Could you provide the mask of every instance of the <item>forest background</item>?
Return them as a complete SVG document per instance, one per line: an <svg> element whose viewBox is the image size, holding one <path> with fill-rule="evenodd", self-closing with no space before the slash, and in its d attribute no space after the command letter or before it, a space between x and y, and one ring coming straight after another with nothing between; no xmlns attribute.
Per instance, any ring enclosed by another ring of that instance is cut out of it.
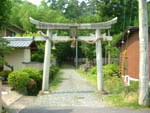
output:
<svg viewBox="0 0 150 113"><path fill-rule="evenodd" d="M0 20L0 29L4 29L9 23L14 24L19 26L27 31L24 35L25 36L36 36L37 34L37 30L34 25L29 22L29 17L31 17L37 20L42 21L53 23L94 23L106 21L110 20L118 16L118 20L117 24L113 25L112 29L111 30L111 35L113 36L113 40L112 40L110 45L109 46L108 42L103 42L103 57L107 57L109 52L112 58L117 58L119 54L119 49L113 46L114 44L117 40L122 34L128 26L138 26L139 23L138 18L138 1L136 0L88 0L80 2L77 0L42 0L40 5L38 6L31 3L27 1L19 0L0 0L0 15L1 13ZM55 57L56 57L58 62L66 61L69 58L74 58L75 56L75 50L70 47L71 43L62 43L56 45L56 50L51 51ZM80 42L79 45L79 56L77 57L83 58L87 58L92 59L96 57L95 46L96 45L90 45L86 43ZM44 45L43 41L38 43L39 50L33 53L32 56L32 60L34 61L38 61L43 62L44 56ZM85 30L81 30L83 31L78 31L78 35L81 36L86 35L90 35L90 33L95 33L95 31ZM52 34L56 33L59 35L66 36L64 35L69 35L69 31L65 30L61 31L55 30ZM148 0L148 23L150 26L150 3ZM101 31L107 35L108 31L106 30ZM45 32L47 31L42 31Z"/></svg>

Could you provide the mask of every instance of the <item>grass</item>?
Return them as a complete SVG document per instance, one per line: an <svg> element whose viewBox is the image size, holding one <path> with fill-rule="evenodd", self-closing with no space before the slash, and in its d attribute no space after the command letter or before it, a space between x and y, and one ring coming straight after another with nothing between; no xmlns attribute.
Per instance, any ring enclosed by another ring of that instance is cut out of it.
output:
<svg viewBox="0 0 150 113"><path fill-rule="evenodd" d="M56 75L55 79L50 83L50 91L54 91L59 88L60 84L62 81L63 72L60 70Z"/></svg>
<svg viewBox="0 0 150 113"><path fill-rule="evenodd" d="M110 94L106 95L99 95L95 94L101 99L105 99L103 100L105 101L109 104L113 106L122 107L128 107L136 109L145 108L150 108L150 106L146 107L143 107L138 104L138 96L139 88L138 90L139 84L140 83L133 81L130 82L130 86L124 86L124 81L119 78L116 76L106 76L108 77L104 77L104 89ZM96 74L92 74L89 72L84 72L78 69L77 71L76 69L76 71L81 74L80 75L84 77L96 87L97 79L97 78Z"/></svg>
<svg viewBox="0 0 150 113"><path fill-rule="evenodd" d="M2 107L2 113L7 113L8 110L4 107Z"/></svg>

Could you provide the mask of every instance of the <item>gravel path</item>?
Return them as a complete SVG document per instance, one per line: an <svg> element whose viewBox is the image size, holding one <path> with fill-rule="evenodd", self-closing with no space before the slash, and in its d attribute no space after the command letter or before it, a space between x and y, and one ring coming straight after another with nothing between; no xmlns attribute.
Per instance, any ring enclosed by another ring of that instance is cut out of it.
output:
<svg viewBox="0 0 150 113"><path fill-rule="evenodd" d="M96 89L89 84L86 80L81 77L80 76L77 72L75 72L73 68L69 66L65 66L63 70L64 72L64 74L62 82L58 90L49 94L45 95L41 95L36 98L34 102L24 109L23 109L18 113L150 113L150 110L136 110L128 108L117 108L108 106L106 103L101 100L97 99L93 93Z"/></svg>
<svg viewBox="0 0 150 113"><path fill-rule="evenodd" d="M102 102L102 101L95 97L93 93L96 89L89 84L88 84L86 80L80 77L80 75L76 72L75 71L72 67L66 65L63 70L64 72L64 73L61 85L57 91L53 92L52 93L47 95L43 95L39 96L31 106L44 106L55 107L59 106L60 107L71 106L90 107L103 107L107 106L106 103Z"/></svg>

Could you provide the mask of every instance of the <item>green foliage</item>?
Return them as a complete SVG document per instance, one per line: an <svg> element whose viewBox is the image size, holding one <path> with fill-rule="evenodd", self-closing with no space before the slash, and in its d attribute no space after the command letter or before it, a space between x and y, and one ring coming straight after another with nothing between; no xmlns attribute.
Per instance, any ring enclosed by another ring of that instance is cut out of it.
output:
<svg viewBox="0 0 150 113"><path fill-rule="evenodd" d="M96 57L96 52L95 45L88 44L83 42L80 47L81 47L82 52L84 53L85 57L90 59L90 60Z"/></svg>
<svg viewBox="0 0 150 113"><path fill-rule="evenodd" d="M3 28L5 28L9 21L9 14L11 7L11 5L10 0L0 0L0 30Z"/></svg>
<svg viewBox="0 0 150 113"><path fill-rule="evenodd" d="M49 76L49 80L52 81L53 81L55 77L58 72L59 68L56 66L51 66L50 69Z"/></svg>
<svg viewBox="0 0 150 113"><path fill-rule="evenodd" d="M23 34L23 37L27 37L30 36L35 37L36 36L40 36L40 34L38 33L27 32Z"/></svg>
<svg viewBox="0 0 150 113"><path fill-rule="evenodd" d="M140 82L130 81L130 86L126 86L125 87L124 82L123 78L122 80L117 76L104 76L104 88L106 92L107 90L108 94L109 95L98 95L99 98L102 98L110 104L114 106L125 107L138 108L142 108L138 103L138 97L139 87L139 83ZM92 67L88 73L86 72L80 71L82 70L77 70L80 74L82 76L89 80L91 83L95 85L96 88L97 82L97 75L95 74L96 70L96 67ZM112 67L106 66L109 67L108 72L106 72L110 75L112 75L111 71L109 71ZM115 67L114 65L113 69Z"/></svg>
<svg viewBox="0 0 150 113"><path fill-rule="evenodd" d="M108 64L104 66L103 67L103 71L104 77L117 75L118 77L119 75L119 68L118 64ZM97 67L95 66L93 66L89 71L88 73L91 75L96 74L97 74Z"/></svg>
<svg viewBox="0 0 150 113"><path fill-rule="evenodd" d="M28 75L30 79L30 81L28 85L27 86L28 95L33 95L33 96L38 94L38 91L41 90L42 82L42 74L35 68L24 68L22 71L28 74Z"/></svg>
<svg viewBox="0 0 150 113"><path fill-rule="evenodd" d="M97 13L101 16L99 17L103 17L103 21L105 21L111 19L115 17L118 17L118 20L117 25L116 23L114 27L113 25L112 32L115 33L119 33L123 31L128 27L126 26L132 26L134 25L134 21L138 15L138 1L136 0L100 0L98 4L97 2Z"/></svg>
<svg viewBox="0 0 150 113"><path fill-rule="evenodd" d="M111 76L115 75L119 76L119 68L118 64L109 64L104 66L103 67L103 72L104 76Z"/></svg>
<svg viewBox="0 0 150 113"><path fill-rule="evenodd" d="M7 63L6 62L3 56L5 54L10 54L13 49L12 47L8 47L7 45L9 42L5 39L0 37L0 68L3 64Z"/></svg>
<svg viewBox="0 0 150 113"><path fill-rule="evenodd" d="M57 75L56 73L55 79L50 83L50 91L54 91L59 87L61 82L62 82L62 76L63 72L59 71Z"/></svg>
<svg viewBox="0 0 150 113"><path fill-rule="evenodd" d="M8 111L8 109L7 108L2 106L2 113L7 113Z"/></svg>
<svg viewBox="0 0 150 113"><path fill-rule="evenodd" d="M65 16L70 19L77 19L78 17L82 15L81 9L79 5L77 4L79 4L78 0L70 0L68 3L68 5L65 10ZM77 20L75 20L75 21L76 21Z"/></svg>
<svg viewBox="0 0 150 113"><path fill-rule="evenodd" d="M5 70L0 72L0 76L2 76L6 82L8 78L8 75L12 72L9 70Z"/></svg>
<svg viewBox="0 0 150 113"><path fill-rule="evenodd" d="M45 61L44 60L45 44L42 42L37 42L38 50L34 51L32 51L32 52L31 56L32 54L31 59L32 61L41 62Z"/></svg>
<svg viewBox="0 0 150 113"><path fill-rule="evenodd" d="M44 60L45 46L45 42L36 42L37 46L38 46L38 50L34 51L32 51L31 57L31 61L38 62L43 62ZM55 53L52 53L51 55L51 59L52 61L55 57L53 54Z"/></svg>
<svg viewBox="0 0 150 113"><path fill-rule="evenodd" d="M54 50L51 52L55 55L54 56L57 60L57 61L59 64L62 63L62 62L67 60L67 58L70 58L75 56L75 49L74 49L70 47L71 45L71 43L69 42L65 43L62 43L56 44L56 50Z"/></svg>
<svg viewBox="0 0 150 113"><path fill-rule="evenodd" d="M22 71L28 74L29 78L31 78L37 82L41 80L42 80L42 76L39 71L35 68L24 68Z"/></svg>
<svg viewBox="0 0 150 113"><path fill-rule="evenodd" d="M97 74L97 68L98 67L94 66L89 70L89 74Z"/></svg>
<svg viewBox="0 0 150 113"><path fill-rule="evenodd" d="M34 4L27 2L29 1L17 0L11 0L12 4L11 13L9 13L10 15L10 23L16 24L17 25L29 32L23 35L26 36L37 36L37 30L34 25L29 22L29 17L32 17L38 20L53 23L95 23L109 20L115 17L118 17L118 22L112 27L111 31L111 35L113 35L113 40L111 45L107 45L106 43L103 43L103 54L105 50L110 51L111 55L111 57L116 58L119 54L119 50L115 47L112 46L116 41L120 35L125 29L127 26L131 25L137 25L138 21L138 1L136 0L94 0L82 1L80 4L78 0L42 0L40 6L32 5ZM56 47L57 49L54 51L52 51L58 62L63 61L65 61L68 57L72 59L75 55L75 50L69 47L71 43L63 43L61 44L57 44ZM94 44L93 46L83 43L80 43L79 52L80 57L86 57L90 59L94 58L95 56L95 48ZM44 44L40 44L39 46L41 46L38 51L39 52L33 52L32 56L32 60L34 61L38 61L43 62L44 54L43 47L44 49ZM78 36L82 35L88 35L91 33L95 33L95 31L90 30L86 30L84 31L78 31ZM53 33L57 33L59 35L67 35L70 33L66 30L62 31L54 30ZM114 35L116 33L119 34L118 36ZM148 10L150 5L148 3ZM39 56L40 52L42 54ZM125 15L124 17L124 13L125 11ZM65 52L68 51L67 53Z"/></svg>
<svg viewBox="0 0 150 113"><path fill-rule="evenodd" d="M19 90L26 87L29 83L30 80L28 74L27 73L20 70L18 71L13 71L13 72L9 74L8 79L8 83L12 85L15 90Z"/></svg>
<svg viewBox="0 0 150 113"><path fill-rule="evenodd" d="M115 106L119 106L123 107L125 106L135 108L139 108L140 106L138 104L138 89L139 87L138 82L132 81L131 80L130 86L126 87L128 86L124 86L124 81L119 78L116 76L111 76L113 77L108 77L104 82L105 88L111 95L106 96L105 99L108 102Z"/></svg>
<svg viewBox="0 0 150 113"><path fill-rule="evenodd" d="M33 95L33 96L38 94L38 91L41 90L42 80L42 75L37 69L33 68L26 68L16 71L13 72L9 74L8 81L8 83L12 85L15 90L20 90L22 88L27 88L28 94L29 95Z"/></svg>

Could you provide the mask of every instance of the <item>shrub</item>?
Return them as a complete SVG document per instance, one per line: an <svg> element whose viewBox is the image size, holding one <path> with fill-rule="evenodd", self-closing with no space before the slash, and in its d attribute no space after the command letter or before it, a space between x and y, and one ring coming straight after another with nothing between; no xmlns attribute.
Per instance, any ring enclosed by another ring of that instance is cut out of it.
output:
<svg viewBox="0 0 150 113"><path fill-rule="evenodd" d="M119 76L119 66L116 64L107 64L109 65L105 65L103 68L104 77L105 76L111 76L115 75Z"/></svg>
<svg viewBox="0 0 150 113"><path fill-rule="evenodd" d="M24 68L22 71L27 73L30 79L30 81L28 85L27 86L28 95L36 95L37 94L40 89L41 91L42 81L42 74L39 72L41 71L39 71L35 68Z"/></svg>
<svg viewBox="0 0 150 113"><path fill-rule="evenodd" d="M0 76L2 76L6 82L8 78L8 75L12 72L9 70L5 70L0 72Z"/></svg>
<svg viewBox="0 0 150 113"><path fill-rule="evenodd" d="M49 76L50 74L49 79L51 82L54 78L54 77L57 73L59 69L57 66L51 66L50 69Z"/></svg>
<svg viewBox="0 0 150 113"><path fill-rule="evenodd" d="M42 80L42 76L39 71L35 68L24 68L22 71L27 73L29 77L30 78L31 78L37 82L41 80Z"/></svg>
<svg viewBox="0 0 150 113"><path fill-rule="evenodd" d="M12 85L15 90L19 90L26 87L29 83L30 80L28 74L24 72L21 70L17 71L14 71L8 75L8 83Z"/></svg>
<svg viewBox="0 0 150 113"><path fill-rule="evenodd" d="M95 66L91 68L89 72L91 74L97 74L97 67Z"/></svg>
<svg viewBox="0 0 150 113"><path fill-rule="evenodd" d="M27 86L28 95L32 96L36 96L37 95L39 90L38 89L37 83L35 81L35 79L34 81L31 77L30 80L30 81L28 85ZM40 87L39 89L41 89Z"/></svg>

